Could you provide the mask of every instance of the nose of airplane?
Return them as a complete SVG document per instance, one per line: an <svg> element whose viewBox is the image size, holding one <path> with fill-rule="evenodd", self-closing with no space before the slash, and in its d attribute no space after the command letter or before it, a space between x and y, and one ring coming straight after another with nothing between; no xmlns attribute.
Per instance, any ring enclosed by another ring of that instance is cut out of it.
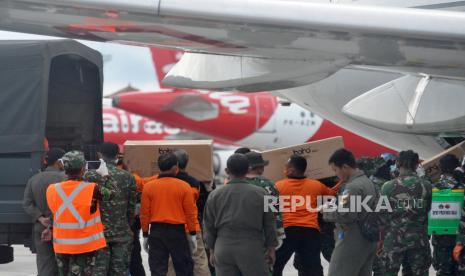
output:
<svg viewBox="0 0 465 276"><path fill-rule="evenodd" d="M178 124L180 119L186 122L201 122L218 118L220 114L220 109L219 104L215 103L208 99L198 92L197 93L186 91L174 92L136 92L120 94L114 97L112 102L113 106L127 111L136 114L154 119L171 123L175 120Z"/></svg>
<svg viewBox="0 0 465 276"><path fill-rule="evenodd" d="M152 116L159 113L163 111L163 107L167 105L172 99L171 95L168 93L162 93L140 92L131 92L127 93L124 93L117 95L112 98L112 106L118 108L137 114L145 116Z"/></svg>
<svg viewBox="0 0 465 276"><path fill-rule="evenodd" d="M119 94L113 97L112 102L113 107L119 108L135 114L138 114L147 117L154 118L158 118L168 114L165 112L171 112L174 107L173 106L177 99L179 98L180 94L176 92L130 92Z"/></svg>

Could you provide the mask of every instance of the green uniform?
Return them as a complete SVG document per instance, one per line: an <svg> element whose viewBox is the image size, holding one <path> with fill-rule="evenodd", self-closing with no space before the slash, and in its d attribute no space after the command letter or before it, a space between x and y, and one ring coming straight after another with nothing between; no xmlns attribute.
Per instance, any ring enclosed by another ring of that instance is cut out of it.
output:
<svg viewBox="0 0 465 276"><path fill-rule="evenodd" d="M268 195L270 195L279 198L279 193L278 191L275 187L274 183L268 179L262 176L257 176L253 177L248 177L247 179L250 183L254 185L262 188L266 190ZM276 225L278 244L281 245L285 237L284 228L282 218L282 214L278 212L276 214ZM279 208L279 203L274 207Z"/></svg>
<svg viewBox="0 0 465 276"><path fill-rule="evenodd" d="M373 261L373 276L383 276L384 274L382 260L382 258L376 255ZM380 178L379 178L372 176L371 175L370 179L376 187L377 191L381 191L381 187L383 186L386 181Z"/></svg>
<svg viewBox="0 0 465 276"><path fill-rule="evenodd" d="M118 188L120 192L110 200L103 200L100 205L101 216L104 227L104 232L107 243L107 247L98 251L93 275L98 276L104 276L108 275L117 276L126 276L129 268L133 241L133 234L131 230L135 217L135 211L137 196L135 180L133 176L128 172L118 168L113 164L107 162L107 166L110 176L102 177L94 171L87 172L85 176L86 180L100 183L105 182L113 182Z"/></svg>
<svg viewBox="0 0 465 276"><path fill-rule="evenodd" d="M389 200L393 212L387 212L382 215L383 226L385 233L383 252L382 256L383 266L385 270L384 275L391 276L397 275L401 265L404 260L409 263L412 275L428 275L429 268L431 264L431 256L429 240L427 233L427 229L428 213L431 207L432 194L432 190L430 182L417 176L415 172L410 172L399 177L384 184L381 191L382 196L386 196Z"/></svg>

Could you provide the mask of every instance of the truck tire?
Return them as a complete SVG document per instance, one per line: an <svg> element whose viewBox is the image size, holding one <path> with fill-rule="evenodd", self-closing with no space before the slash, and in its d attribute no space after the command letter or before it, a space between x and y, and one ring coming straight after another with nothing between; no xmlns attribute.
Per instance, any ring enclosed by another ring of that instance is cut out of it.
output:
<svg viewBox="0 0 465 276"><path fill-rule="evenodd" d="M8 263L13 262L14 258L13 249L13 247L4 245L0 245L0 264L4 264Z"/></svg>

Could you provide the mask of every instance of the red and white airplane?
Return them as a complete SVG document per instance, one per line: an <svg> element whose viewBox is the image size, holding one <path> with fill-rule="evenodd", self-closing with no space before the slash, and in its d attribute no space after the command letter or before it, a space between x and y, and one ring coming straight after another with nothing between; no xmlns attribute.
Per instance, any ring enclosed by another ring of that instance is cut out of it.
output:
<svg viewBox="0 0 465 276"><path fill-rule="evenodd" d="M234 144L257 149L266 149L282 147L335 136L343 136L345 145L359 156L375 156L385 152L392 152L392 150L343 129L295 104L288 106L279 104L277 98L268 92L250 94L242 93L208 92L188 90L184 91L164 92L135 92L118 95L114 100L115 107L156 120L165 124L178 127L206 135Z"/></svg>
<svg viewBox="0 0 465 276"><path fill-rule="evenodd" d="M103 107L103 117L104 139L105 141L109 141L118 144L121 148L127 140L162 140L174 135L180 134L183 130L176 128L172 128L160 123L123 110L111 107Z"/></svg>
<svg viewBox="0 0 465 276"><path fill-rule="evenodd" d="M277 148L335 136L343 136L345 145L359 156L375 156L385 152L393 151L339 127L309 111L295 104L286 105L280 104L278 98L268 92L254 93L211 92L192 90L176 90L171 92L132 92L121 94L112 99L115 106L135 114L141 115L166 124L209 136L219 140L242 146L258 149L264 149ZM181 57L182 53L165 49L151 48L153 60L159 80L163 79L165 75Z"/></svg>

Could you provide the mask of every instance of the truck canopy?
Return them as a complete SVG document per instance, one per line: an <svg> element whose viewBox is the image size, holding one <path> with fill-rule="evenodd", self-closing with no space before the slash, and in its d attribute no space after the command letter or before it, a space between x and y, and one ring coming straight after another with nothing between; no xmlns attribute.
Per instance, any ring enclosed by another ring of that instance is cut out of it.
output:
<svg viewBox="0 0 465 276"><path fill-rule="evenodd" d="M23 211L22 204L24 189L28 179L41 169L46 140L51 147L60 147L66 150L76 149L84 151L89 154L89 149L102 142L103 138L102 115L102 104L103 64L101 54L75 41L69 40L38 40L36 41L0 41L0 201L0 244L23 243L31 234L31 218Z"/></svg>

